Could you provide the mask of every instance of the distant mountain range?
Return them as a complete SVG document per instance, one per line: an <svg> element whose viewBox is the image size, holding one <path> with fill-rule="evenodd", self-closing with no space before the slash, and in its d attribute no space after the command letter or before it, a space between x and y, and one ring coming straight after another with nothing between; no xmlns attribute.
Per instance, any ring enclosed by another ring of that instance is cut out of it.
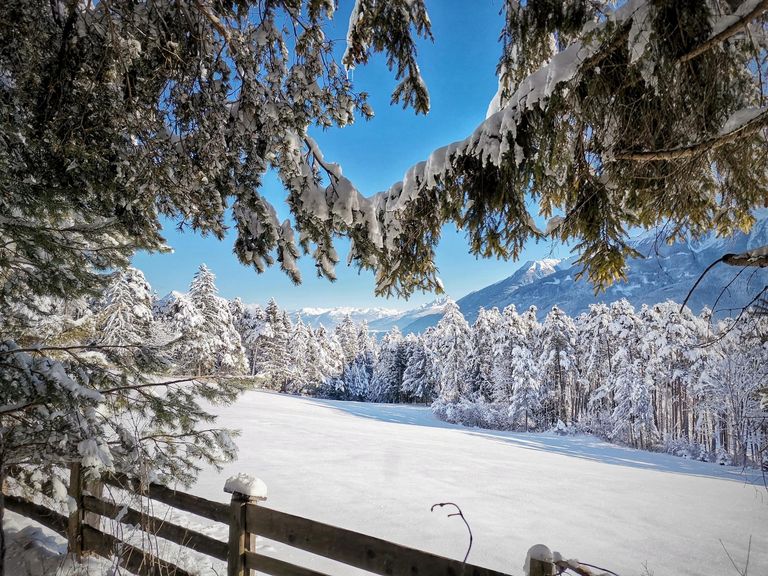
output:
<svg viewBox="0 0 768 576"><path fill-rule="evenodd" d="M726 253L738 253L768 244L768 210L763 210L749 234L738 233L729 238L718 238L711 234L699 240L666 244L654 229L633 239L632 246L644 257L629 259L627 281L615 283L604 292L596 295L593 287L585 278L575 279L581 267L568 260L546 259L526 262L508 278L467 295L456 301L469 323L475 321L480 307L501 309L514 303L520 311L534 305L542 318L555 304L572 316L586 311L589 305L598 302L609 303L624 297L637 307L667 300L682 302L706 267ZM697 313L705 306L712 308L719 315L727 315L747 304L768 282L768 269L745 269L719 264L712 269L691 296L687 305ZM404 312L390 309L332 309L328 310L306 309L299 311L306 322L314 325L323 324L331 328L349 312L356 321L365 319L372 331L385 332L396 326L404 333L419 332L437 324L449 299L444 298L418 308Z"/></svg>
<svg viewBox="0 0 768 576"><path fill-rule="evenodd" d="M433 318L442 316L446 304L451 300L447 296L408 311L384 308L351 308L347 307L331 308L303 308L291 313L294 321L299 315L305 323L313 327L323 325L327 328L332 328L339 324L347 314L357 323L366 321L371 332L384 333L396 327L405 332L415 331L407 328L424 317Z"/></svg>
<svg viewBox="0 0 768 576"><path fill-rule="evenodd" d="M385 322L403 313L401 310L377 307L365 308L340 307L332 308L314 308L308 307L291 312L291 316L294 321L300 316L304 323L316 328L322 325L328 328L333 328L349 315L354 322L359 323L365 321L369 323L377 321Z"/></svg>

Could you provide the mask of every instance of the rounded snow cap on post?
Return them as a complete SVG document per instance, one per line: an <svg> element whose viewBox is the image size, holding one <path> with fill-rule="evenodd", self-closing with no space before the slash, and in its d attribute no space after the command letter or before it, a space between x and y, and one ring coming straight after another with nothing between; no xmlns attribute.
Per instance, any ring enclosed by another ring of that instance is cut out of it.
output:
<svg viewBox="0 0 768 576"><path fill-rule="evenodd" d="M253 476L244 473L240 473L227 479L225 485L224 492L233 494L237 493L249 497L250 499L267 500L267 486L262 480Z"/></svg>
<svg viewBox="0 0 768 576"><path fill-rule="evenodd" d="M531 547L528 551L524 565L524 574L527 576L551 576L554 572L554 558L553 553L546 545L538 544Z"/></svg>

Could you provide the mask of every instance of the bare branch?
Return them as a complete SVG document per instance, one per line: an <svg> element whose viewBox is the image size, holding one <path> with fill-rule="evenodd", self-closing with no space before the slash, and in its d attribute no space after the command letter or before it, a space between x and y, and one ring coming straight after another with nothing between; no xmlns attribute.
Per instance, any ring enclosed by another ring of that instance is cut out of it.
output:
<svg viewBox="0 0 768 576"><path fill-rule="evenodd" d="M739 254L727 254L723 256L722 261L728 265L737 266L747 266L768 267L768 245L767 245Z"/></svg>
<svg viewBox="0 0 768 576"><path fill-rule="evenodd" d="M220 34L229 45L231 41L230 33L222 23L220 19L216 16L202 0L195 0L195 4L198 9Z"/></svg>
<svg viewBox="0 0 768 576"><path fill-rule="evenodd" d="M631 161L640 162L663 161L672 161L691 158L708 151L717 149L725 145L755 133L768 124L768 109L746 123L727 133L718 135L693 145L669 149L640 152L627 152L615 154L612 161Z"/></svg>
<svg viewBox="0 0 768 576"><path fill-rule="evenodd" d="M710 270L715 267L718 263L722 262L725 257L725 255L710 264L702 273L689 291L680 307L680 312L684 309L693 293L697 287Z"/></svg>
<svg viewBox="0 0 768 576"><path fill-rule="evenodd" d="M761 16L764 12L768 10L768 0L764 0L758 4L749 12L719 33L710 38L679 58L679 63L684 63L689 61L708 51L725 40L736 34L744 28L748 22Z"/></svg>

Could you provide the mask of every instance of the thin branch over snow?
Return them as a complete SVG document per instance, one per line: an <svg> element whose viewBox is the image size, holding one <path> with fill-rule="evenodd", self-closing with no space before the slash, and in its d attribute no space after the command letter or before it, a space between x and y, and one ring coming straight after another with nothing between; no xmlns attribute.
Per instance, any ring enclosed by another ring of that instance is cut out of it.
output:
<svg viewBox="0 0 768 576"><path fill-rule="evenodd" d="M429 510L433 512L436 507L452 506L457 509L457 513L448 514L448 517L459 516L462 520L466 526L469 534L469 543L463 562L466 563L467 559L472 547L473 539L471 528L459 506L457 504L450 502L443 503L438 503L433 505Z"/></svg>

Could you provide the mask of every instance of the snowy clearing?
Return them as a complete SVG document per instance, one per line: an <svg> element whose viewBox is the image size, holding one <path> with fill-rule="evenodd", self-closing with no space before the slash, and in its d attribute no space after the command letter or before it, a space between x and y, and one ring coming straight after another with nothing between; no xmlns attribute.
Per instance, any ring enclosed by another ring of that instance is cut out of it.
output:
<svg viewBox="0 0 768 576"><path fill-rule="evenodd" d="M746 478L739 469L617 447L591 437L561 437L545 434L507 433L459 427L438 421L426 407L315 400L253 391L231 406L218 409L222 424L241 429L239 461L228 466L221 474L205 472L192 492L225 502L224 479L240 471L262 478L270 490L267 506L460 559L466 551L467 533L461 521L429 508L433 503L451 501L460 505L475 534L469 562L519 575L528 547L542 542L568 556L609 568L625 576L644 573L644 563L654 574L736 575L719 542L720 538L738 564L745 561L750 535L752 539L750 574L763 574L768 568L768 495L757 472Z"/></svg>
<svg viewBox="0 0 768 576"><path fill-rule="evenodd" d="M720 541L742 568L752 539L749 574L765 574L768 567L768 494L759 473L743 474L739 469L618 447L594 438L499 432L459 427L438 421L426 407L315 400L266 392L248 392L234 405L216 408L221 424L242 430L239 461L227 466L221 473L205 471L191 492L226 503L230 497L223 490L227 478L241 472L260 477L270 490L266 506L460 559L466 551L467 535L463 524L440 509L430 513L432 503L451 501L460 505L475 534L469 562L520 575L527 549L541 542L569 557L608 568L623 575L736 575ZM337 575L358 573L341 565L261 541L260 551L296 560ZM168 548L163 557L206 574L222 574L223 564ZM227 528L174 511L174 520L225 540Z"/></svg>

